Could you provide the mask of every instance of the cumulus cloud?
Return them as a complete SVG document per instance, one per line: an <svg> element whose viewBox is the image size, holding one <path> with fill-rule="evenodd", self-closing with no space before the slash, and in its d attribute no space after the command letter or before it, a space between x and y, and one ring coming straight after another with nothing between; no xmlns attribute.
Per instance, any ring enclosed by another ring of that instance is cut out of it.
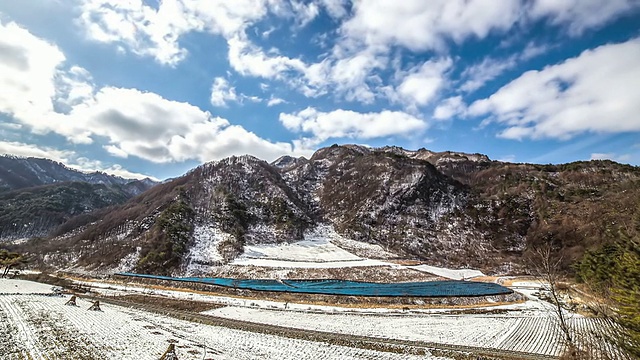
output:
<svg viewBox="0 0 640 360"><path fill-rule="evenodd" d="M58 111L66 112L69 111L72 106L82 103L92 98L94 90L93 80L91 74L84 68L77 66L73 66L67 71L59 71L55 80L56 94L54 101Z"/></svg>
<svg viewBox="0 0 640 360"><path fill-rule="evenodd" d="M211 92L211 96L210 100L212 105L217 106L223 107L227 105L227 101L238 101L238 97L235 91L235 87L230 87L228 81L221 77L216 77L213 82Z"/></svg>
<svg viewBox="0 0 640 360"><path fill-rule="evenodd" d="M380 0L358 0L353 3L354 15L341 26L341 33L351 41L368 47L391 46L401 46L413 51L442 50L446 48L445 40L450 39L459 43L470 37L484 38L491 30L506 31L519 19L520 5L519 1L501 0L492 2L491 6L480 0L433 0L429 1L417 0L406 0L399 2Z"/></svg>
<svg viewBox="0 0 640 360"><path fill-rule="evenodd" d="M347 138L368 139L392 136L409 136L413 134L423 132L428 126L425 121L407 113L396 111L388 111L364 113L341 109L328 112L322 112L310 107L296 113L291 114L281 113L279 117L281 123L288 129L295 132L312 135L311 141L319 143L331 138Z"/></svg>
<svg viewBox="0 0 640 360"><path fill-rule="evenodd" d="M106 87L97 92L93 101L73 108L69 116L77 122L83 121L83 128L90 129L88 137L105 139L110 143L104 148L110 153L116 156L124 157L132 155L155 163L176 162L194 159L204 162L228 156L248 153L272 160L283 154L294 153L292 145L288 143L272 143L239 126L230 124L228 120L213 116L209 113L187 103L168 100L154 93L142 92L138 90L110 87Z"/></svg>
<svg viewBox="0 0 640 360"><path fill-rule="evenodd" d="M461 96L454 96L446 99L440 102L434 111L433 118L437 120L444 120L449 119L458 114L464 114L466 110L466 105L463 100Z"/></svg>
<svg viewBox="0 0 640 360"><path fill-rule="evenodd" d="M506 32L518 25L527 24L541 19L570 29L572 34L578 34L589 28L596 28L638 7L639 3L632 0L614 0L603 4L598 0L531 1L496 0L489 7L483 0L406 0L398 2L383 0L356 0L350 4L345 0L240 0L231 2L223 0L202 1L188 0L161 1L155 8L141 0L122 2L118 0L87 0L80 5L78 22L84 28L89 39L96 41L115 44L141 56L150 56L160 63L174 66L187 56L187 50L180 45L180 38L190 32L205 32L223 37L228 43L228 62L240 75L282 80L308 97L315 97L331 93L346 100L369 104L379 97L396 97L413 98L410 106L419 106L429 101L430 93L437 84L409 73L400 94L391 90L395 84L385 82L377 73L387 70L389 54L394 50L418 52L433 51L446 52L450 41L461 43L473 38L483 39L492 33ZM265 50L250 41L246 31L269 15L291 20L299 27L304 26L317 17L323 8L331 17L341 22L338 29L338 41L332 50L316 63L307 63L300 58L280 54L276 49ZM473 91L513 66L515 58L500 59L487 59L467 71L463 91ZM545 48L532 46L525 49L519 58L528 58L540 53ZM420 81L424 81L428 88L411 88Z"/></svg>
<svg viewBox="0 0 640 360"><path fill-rule="evenodd" d="M75 157L75 153L67 150L59 150L54 148L38 146L33 144L28 144L20 142L16 142L0 141L0 154L5 155L12 155L24 157L30 157L45 158L59 162L66 163L71 159Z"/></svg>
<svg viewBox="0 0 640 360"><path fill-rule="evenodd" d="M640 6L639 2L632 0L610 0L606 1L594 0L565 0L561 1L553 0L537 0L532 3L529 15L534 18L548 17L552 23L567 26L570 35L576 36L581 34L587 29L599 27L616 18Z"/></svg>
<svg viewBox="0 0 640 360"><path fill-rule="evenodd" d="M229 38L243 31L247 26L267 15L269 6L276 10L280 2L275 0L236 0L232 2L221 0L202 1L188 0L162 1L157 8L145 4L144 0L136 0L123 2L119 0L86 0L80 7L79 23L84 28L89 39L100 42L123 45L132 52L141 56L153 56L160 64L175 65L186 57L188 51L179 45L180 37L190 32L196 31L200 32L204 31Z"/></svg>
<svg viewBox="0 0 640 360"><path fill-rule="evenodd" d="M308 24L318 16L320 12L320 8L316 3L312 2L307 3L300 1L291 0L290 4L293 11L293 15L296 21L298 27L303 27Z"/></svg>
<svg viewBox="0 0 640 360"><path fill-rule="evenodd" d="M284 99L277 97L272 96L268 101L267 104L268 107L275 106L286 102Z"/></svg>
<svg viewBox="0 0 640 360"><path fill-rule="evenodd" d="M239 35L228 40L229 51L228 55L229 63L234 70L243 75L248 75L270 79L273 78L283 78L284 74L291 71L304 72L306 65L302 60L279 55L273 55L265 53L262 49L254 45L243 35Z"/></svg>
<svg viewBox="0 0 640 360"><path fill-rule="evenodd" d="M452 67L452 61L449 57L444 59L432 60L426 61L421 65L409 70L407 74L403 79L401 83L397 88L397 92L401 99L413 106L422 106L426 105L434 99L440 89L442 89L446 81L444 73Z"/></svg>
<svg viewBox="0 0 640 360"><path fill-rule="evenodd" d="M553 138L566 139L583 132L610 133L632 131L640 131L640 94L635 87L640 81L640 39L634 39L624 43L604 45L584 52L578 56L539 71L528 71L500 89L488 98L475 101L469 108L469 114L473 116L487 116L494 121L508 126L499 136L512 139L531 138Z"/></svg>
<svg viewBox="0 0 640 360"><path fill-rule="evenodd" d="M271 161L284 154L296 154L292 144L268 141L245 129L188 103L168 100L157 94L133 89L107 86L96 90L89 74L85 69L75 66L63 68L65 58L58 48L34 36L26 30L10 22L7 26L0 26L0 47L12 50L0 52L0 84L5 91L0 92L0 112L10 115L16 122L28 125L30 129L39 133L53 132L66 137L68 141L81 144L98 142L109 154L124 158L132 156L158 163L183 161L193 159L204 161L219 159L228 155L252 154ZM20 151L14 145L11 152L38 156L45 155L36 148L22 146ZM238 94L236 98L259 102L263 99ZM61 161L66 154L49 151ZM228 84L218 81L219 88L229 90ZM124 169L117 169L110 166L104 168L123 173ZM229 97L228 91L222 98L226 101Z"/></svg>
<svg viewBox="0 0 640 360"><path fill-rule="evenodd" d="M12 115L31 125L39 131L45 131L49 126L42 118L53 110L52 98L56 95L55 81L59 68L65 60L65 56L58 47L32 35L29 31L12 22L6 24L0 23L0 89L0 112Z"/></svg>

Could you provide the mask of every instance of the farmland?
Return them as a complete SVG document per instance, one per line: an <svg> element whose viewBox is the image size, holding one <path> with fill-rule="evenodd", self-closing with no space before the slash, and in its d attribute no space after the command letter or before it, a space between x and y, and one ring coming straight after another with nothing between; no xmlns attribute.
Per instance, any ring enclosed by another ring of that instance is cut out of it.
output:
<svg viewBox="0 0 640 360"><path fill-rule="evenodd" d="M244 300L196 294L180 291L144 289L124 284L118 286L96 283L94 289L99 295L125 299L124 294L142 294L160 299L188 300L210 305L210 309L183 318L186 312L174 313L153 310L144 306L118 306L118 301L103 303L101 312L87 311L91 303L89 298L78 300L78 306L64 306L68 296L50 296L50 286L26 281L2 279L0 283L0 330L7 340L0 345L0 359L111 359L157 359L170 343L175 343L181 359L244 359L269 358L386 359L438 358L431 355L433 349L479 351L488 354L518 354L533 359L553 358L561 354L563 347L554 317L548 311L548 304L532 299L524 303L478 308L473 312L450 309L413 309L409 311L398 309L349 309L337 307L279 303L260 300ZM575 328L589 337L582 339L582 346L596 343L594 334L602 328L601 320L572 315L570 319ZM603 350L610 354L614 352L612 347L605 344Z"/></svg>
<svg viewBox="0 0 640 360"><path fill-rule="evenodd" d="M210 359L289 359L312 358L341 359L422 359L426 357L340 346L194 323L144 311L111 305L102 305L102 311L87 311L92 302L80 299L77 307L64 305L66 297L41 295L49 291L49 287L36 285L25 287L23 282L12 280L0 280L0 331L6 336L0 344L0 359L134 359L139 360L158 359L170 343L175 343L180 359L201 359L205 356ZM21 287L23 291L11 291L17 286Z"/></svg>

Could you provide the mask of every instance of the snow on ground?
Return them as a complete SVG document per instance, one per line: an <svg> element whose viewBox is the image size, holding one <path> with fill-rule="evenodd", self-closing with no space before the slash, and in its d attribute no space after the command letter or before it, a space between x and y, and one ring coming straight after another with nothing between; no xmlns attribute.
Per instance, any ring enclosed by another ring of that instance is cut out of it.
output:
<svg viewBox="0 0 640 360"><path fill-rule="evenodd" d="M319 226L304 234L304 240L292 243L251 245L245 245L243 254L234 260L231 264L244 266L251 265L265 267L292 268L335 268L365 266L396 266L389 263L378 260L362 258L338 246L334 242L342 242L352 247L359 247L370 252L379 251L383 255L389 255L378 246L348 241L339 235L329 226Z"/></svg>
<svg viewBox="0 0 640 360"><path fill-rule="evenodd" d="M136 251L132 253L128 254L121 259L117 267L112 271L117 272L125 272L129 271L134 268L140 257L140 253L142 249L141 247L136 247Z"/></svg>
<svg viewBox="0 0 640 360"><path fill-rule="evenodd" d="M35 282L13 279L0 278L0 294L45 294L52 293L52 287L53 286Z"/></svg>
<svg viewBox="0 0 640 360"><path fill-rule="evenodd" d="M56 297L30 294L26 295L0 295L0 332L4 335L0 345L0 359L21 359L25 358L42 359L60 358L69 359L112 359L153 360L158 359L171 343L175 343L178 359L191 360L207 358L220 359L423 359L436 359L430 356L414 356L332 345L193 323L143 311L101 303L102 311L88 311L89 301L77 299L78 306L64 305L68 297ZM0 292L6 292L11 283L2 281L0 285ZM30 284L20 284L19 287L34 286Z"/></svg>
<svg viewBox="0 0 640 360"><path fill-rule="evenodd" d="M408 268L429 273L443 277L455 280L463 280L470 279L476 277L485 276L482 272L478 270L468 269L457 269L459 270L438 267L426 265L419 265L417 266L408 266Z"/></svg>
<svg viewBox="0 0 640 360"><path fill-rule="evenodd" d="M527 318L511 316L489 315L452 315L440 314L401 316L374 316L347 314L315 314L309 313L301 314L270 310L235 307L225 307L204 312L208 314L231 319L248 319L252 321L287 327L375 337L419 341L426 341L458 345L465 345L495 348L502 348L501 345L516 328ZM559 339L547 339L547 344L541 344L539 351L532 345L533 352L546 353L553 355L558 347ZM540 325L551 319L543 317L536 317L534 323ZM535 327L528 329L541 335Z"/></svg>
<svg viewBox="0 0 640 360"><path fill-rule="evenodd" d="M292 243L256 245L246 245L244 253L240 258L257 259L283 260L305 262L324 262L361 260L361 258L346 251L331 243L331 239L338 236L330 227L326 226L316 228L312 231L305 233L304 240Z"/></svg>
<svg viewBox="0 0 640 360"><path fill-rule="evenodd" d="M206 273L208 269L211 265L219 265L223 259L218 250L218 245L222 242L229 239L231 235L223 232L211 225L198 225L194 227L193 234L194 242L187 256L187 267L186 271L187 275L191 275L201 273Z"/></svg>
<svg viewBox="0 0 640 360"><path fill-rule="evenodd" d="M231 265L248 266L250 265L262 267L285 268L335 268L358 267L381 266L396 266L396 265L377 260L364 259L351 261L314 262L302 261L291 261L283 260L263 259L237 258Z"/></svg>
<svg viewBox="0 0 640 360"><path fill-rule="evenodd" d="M557 356L562 351L562 338L555 318L551 312L527 310L492 314L436 314L385 315L297 313L278 310L259 309L243 307L224 307L204 312L205 314L232 319L244 320L294 328L322 331L343 334L440 343L456 345L485 347ZM568 319L577 326L598 331L599 320L579 317Z"/></svg>

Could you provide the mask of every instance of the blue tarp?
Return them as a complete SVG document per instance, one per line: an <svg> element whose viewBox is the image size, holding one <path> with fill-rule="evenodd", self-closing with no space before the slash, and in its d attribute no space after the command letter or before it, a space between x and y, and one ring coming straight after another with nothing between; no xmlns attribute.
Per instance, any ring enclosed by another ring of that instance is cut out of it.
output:
<svg viewBox="0 0 640 360"><path fill-rule="evenodd" d="M249 279L215 278L183 277L174 277L129 273L117 273L116 275L174 281L201 283L234 288L261 291L269 291L297 293L362 296L400 296L423 297L444 297L477 296L508 294L513 291L498 284L481 282L465 281L400 282L396 283L378 283L338 280L291 280Z"/></svg>

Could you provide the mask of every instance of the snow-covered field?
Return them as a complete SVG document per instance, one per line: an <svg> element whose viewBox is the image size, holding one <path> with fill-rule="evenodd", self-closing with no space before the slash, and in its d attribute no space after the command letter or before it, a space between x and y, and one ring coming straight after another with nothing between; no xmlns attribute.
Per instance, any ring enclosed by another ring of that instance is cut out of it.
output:
<svg viewBox="0 0 640 360"><path fill-rule="evenodd" d="M381 260L394 258L395 255L386 251L380 246L357 241L345 238L337 233L331 226L318 226L304 235L304 240L292 243L249 245L244 246L244 253L233 261L231 265L244 266L253 266L271 268L333 269L338 268L365 267L377 267L404 268L428 273L455 280L462 280L485 275L481 271L470 269L456 270L425 265L413 266L404 266Z"/></svg>
<svg viewBox="0 0 640 360"><path fill-rule="evenodd" d="M428 342L499 349L555 356L560 355L563 348L560 331L553 316L548 313L528 309L522 312L515 311L503 314L473 314L455 315L446 313L423 315L416 314L404 315L323 314L309 313L302 314L277 310L258 309L242 307L225 307L204 312L208 314L231 319L251 319L251 321L294 328L323 331L343 334ZM601 325L599 320L577 317L569 319L575 327L595 330Z"/></svg>
<svg viewBox="0 0 640 360"><path fill-rule="evenodd" d="M371 254L378 253L388 257L388 253L383 250L380 246L357 242L343 238L328 226L320 226L304 234L304 240L292 243L251 245L245 245L243 254L232 262L233 265L245 266L249 265L267 267L290 268L330 268L376 266L391 266L394 265L383 261L359 257L335 244L351 247L359 251Z"/></svg>
<svg viewBox="0 0 640 360"><path fill-rule="evenodd" d="M300 359L411 359L411 356L338 346L193 323L138 310L105 304L102 312L87 311L91 302L80 299L77 307L65 306L66 297L41 295L52 291L50 286L27 281L0 279L0 333L5 334L6 341L0 342L0 359L46 358L83 359L157 359L171 341L176 343L180 359L202 359L206 348L209 359ZM340 334L490 348L558 356L562 349L561 337L549 304L532 297L528 302L483 308L492 312L479 314L460 314L454 309L413 309L409 310L376 308L364 309L289 303L208 295L172 290L163 290L125 285L91 282L93 289L104 295L119 295L135 293L214 303L227 306L203 312L213 316L306 330L314 330ZM585 343L595 343L591 334L602 327L602 321L569 314L570 324L589 336L581 341Z"/></svg>
<svg viewBox="0 0 640 360"><path fill-rule="evenodd" d="M530 296L527 302L475 308L490 313L480 314L458 314L456 309L448 308L416 309L406 310L395 308L357 308L289 303L273 301L216 296L171 290L164 290L91 282L93 289L106 295L120 295L130 293L143 293L196 301L203 301L227 306L203 313L220 317L302 329L394 339L432 342L466 346L476 346L549 355L558 355L563 347L551 304ZM567 317L576 328L595 331L601 324L599 320L585 318L576 314L566 313ZM517 282L518 286L535 284Z"/></svg>
<svg viewBox="0 0 640 360"><path fill-rule="evenodd" d="M420 265L416 266L409 266L409 268L430 273L436 275L455 280L467 280L476 277L486 276L482 272L478 270L468 269L451 269L432 266L426 265Z"/></svg>
<svg viewBox="0 0 640 360"><path fill-rule="evenodd" d="M193 323L138 310L106 304L102 304L102 311L88 311L91 302L79 299L77 307L64 305L66 297L27 294L29 287L35 294L50 286L39 287L16 280L2 280L0 284L0 300L0 332L3 336L0 346L0 359L117 359L154 360L159 358L171 342L175 343L179 359L344 359L435 359L434 357L414 356L339 346ZM7 294L16 285L23 290L20 294Z"/></svg>

